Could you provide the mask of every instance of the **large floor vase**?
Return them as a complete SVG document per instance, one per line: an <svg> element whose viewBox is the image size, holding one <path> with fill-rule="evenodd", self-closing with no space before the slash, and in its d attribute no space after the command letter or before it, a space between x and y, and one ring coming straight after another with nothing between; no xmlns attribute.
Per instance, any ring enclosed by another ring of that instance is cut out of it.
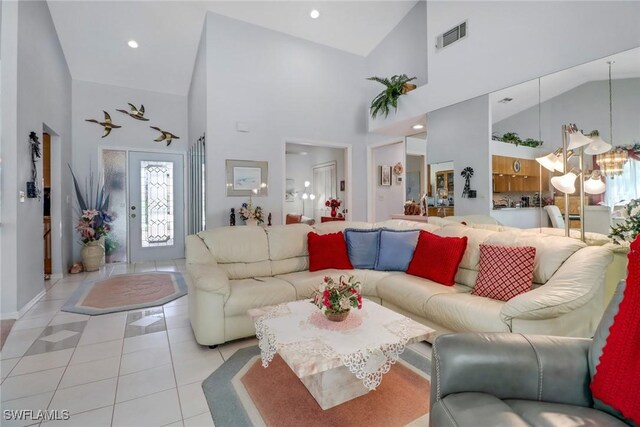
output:
<svg viewBox="0 0 640 427"><path fill-rule="evenodd" d="M350 310L346 310L338 312L337 312L329 310L325 312L325 314L326 318L331 321L337 322L341 322L343 321L348 317Z"/></svg>
<svg viewBox="0 0 640 427"><path fill-rule="evenodd" d="M81 256L85 271L95 271L99 270L102 265L105 251L104 247L100 241L93 241L85 244L81 250Z"/></svg>

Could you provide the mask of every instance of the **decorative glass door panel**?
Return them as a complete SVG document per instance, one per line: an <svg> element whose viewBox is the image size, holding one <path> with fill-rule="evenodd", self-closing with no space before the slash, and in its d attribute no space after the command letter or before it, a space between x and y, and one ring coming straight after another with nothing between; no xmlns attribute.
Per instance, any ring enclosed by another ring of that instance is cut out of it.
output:
<svg viewBox="0 0 640 427"><path fill-rule="evenodd" d="M130 152L129 157L130 185L129 215L130 235L130 253L132 262L180 258L184 257L184 218L183 213L185 209L183 198L183 155L177 154Z"/></svg>
<svg viewBox="0 0 640 427"><path fill-rule="evenodd" d="M159 161L140 161L141 185L141 203L140 207L141 223L141 241L142 247L150 247L171 246L174 242L174 232L175 228L173 210L173 162Z"/></svg>

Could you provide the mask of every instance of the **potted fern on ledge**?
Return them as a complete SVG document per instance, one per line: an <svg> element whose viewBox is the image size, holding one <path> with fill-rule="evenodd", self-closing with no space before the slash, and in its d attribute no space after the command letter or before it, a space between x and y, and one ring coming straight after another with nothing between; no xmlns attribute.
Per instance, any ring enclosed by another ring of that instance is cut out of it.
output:
<svg viewBox="0 0 640 427"><path fill-rule="evenodd" d="M401 75L395 75L389 78L371 77L367 78L367 80L371 80L383 84L386 88L371 101L370 112L371 116L374 120L379 113L384 113L385 118L388 116L391 106L397 111L397 104L399 97L416 88L416 85L408 82L415 80L416 77L409 78L405 73Z"/></svg>

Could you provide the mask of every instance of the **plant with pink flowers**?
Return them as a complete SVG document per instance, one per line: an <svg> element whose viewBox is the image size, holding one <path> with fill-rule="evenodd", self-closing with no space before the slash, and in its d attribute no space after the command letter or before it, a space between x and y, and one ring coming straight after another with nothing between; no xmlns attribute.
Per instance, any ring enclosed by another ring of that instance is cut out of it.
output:
<svg viewBox="0 0 640 427"><path fill-rule="evenodd" d="M323 282L318 290L313 293L311 302L319 308L324 313L341 313L349 310L352 308L362 309L362 303L361 284L354 276L350 276L341 275L336 282L330 277L324 277Z"/></svg>
<svg viewBox="0 0 640 427"><path fill-rule="evenodd" d="M80 234L80 240L84 243L100 240L102 237L106 237L111 230L110 224L113 220L112 216L105 212L93 209L83 210L78 222L76 229Z"/></svg>

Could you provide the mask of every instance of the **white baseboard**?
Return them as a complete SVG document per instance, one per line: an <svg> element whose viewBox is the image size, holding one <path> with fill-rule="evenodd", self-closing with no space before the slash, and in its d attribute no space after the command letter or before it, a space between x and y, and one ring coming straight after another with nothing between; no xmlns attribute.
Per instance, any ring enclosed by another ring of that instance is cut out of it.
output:
<svg viewBox="0 0 640 427"><path fill-rule="evenodd" d="M42 291L20 309L20 310L0 315L0 320L14 319L18 319L21 317L41 299L45 295L46 291L44 288Z"/></svg>

